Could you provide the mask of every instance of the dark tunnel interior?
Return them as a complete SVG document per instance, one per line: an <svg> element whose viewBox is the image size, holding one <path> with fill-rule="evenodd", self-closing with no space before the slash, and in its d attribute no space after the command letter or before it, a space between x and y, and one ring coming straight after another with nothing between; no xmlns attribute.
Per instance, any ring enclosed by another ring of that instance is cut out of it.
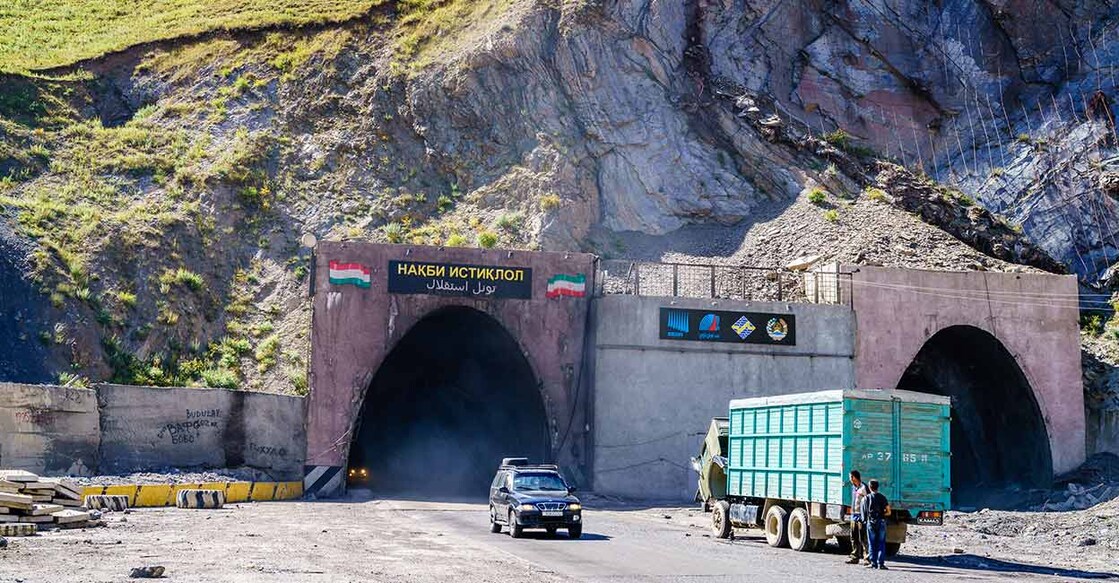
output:
<svg viewBox="0 0 1119 583"><path fill-rule="evenodd" d="M349 456L350 488L368 488L380 494L435 496L466 496L485 495L502 457L528 457L534 461L549 461L549 440L546 413L537 381L516 340L493 318L472 308L458 307L436 310L416 324L390 352L375 375L365 397Z"/></svg>
<svg viewBox="0 0 1119 583"><path fill-rule="evenodd" d="M999 507L1015 498L1005 494L1009 490L1048 487L1052 479L1052 464L1046 427L1030 385L1013 357L995 337L985 331L969 326L954 326L942 330L926 342L899 382L898 389L928 392L949 396L952 402L951 447L952 498L954 507L977 506Z"/></svg>

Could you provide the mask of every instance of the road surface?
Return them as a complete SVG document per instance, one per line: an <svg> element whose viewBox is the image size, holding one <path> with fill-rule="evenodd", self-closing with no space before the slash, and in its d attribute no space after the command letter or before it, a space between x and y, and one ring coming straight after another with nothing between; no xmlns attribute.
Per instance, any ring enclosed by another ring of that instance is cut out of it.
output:
<svg viewBox="0 0 1119 583"><path fill-rule="evenodd" d="M167 568L167 580L198 582L259 582L436 581L477 582L533 581L552 582L574 581L619 583L633 581L683 582L838 581L849 576L888 582L1005 580L1045 581L1114 577L1106 572L1033 566L1004 559L958 554L897 560L883 573L845 564L832 547L829 552L808 554L769 548L757 534L723 542L707 537L706 516L691 509L618 507L585 510L586 533L579 541L532 532L527 540L489 533L485 502L436 502L395 499L241 504L220 510L139 509L127 515L108 515L106 528L49 532L33 538L11 539L10 548L0 551L0 582L124 582L131 567L159 564Z"/></svg>

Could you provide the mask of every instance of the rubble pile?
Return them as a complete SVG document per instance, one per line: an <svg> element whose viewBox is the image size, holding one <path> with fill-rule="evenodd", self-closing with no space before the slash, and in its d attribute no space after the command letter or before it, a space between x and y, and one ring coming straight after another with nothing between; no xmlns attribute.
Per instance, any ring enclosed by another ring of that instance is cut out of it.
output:
<svg viewBox="0 0 1119 583"><path fill-rule="evenodd" d="M42 478L32 473L20 470L0 470L0 529L12 535L32 534L39 529L54 528L82 528L102 525L100 512L82 509L82 487L74 482L59 478ZM11 523L32 525L32 528L20 527L3 528Z"/></svg>
<svg viewBox="0 0 1119 583"><path fill-rule="evenodd" d="M1091 457L1078 469L1059 478L1056 483L1056 487L1043 502L1030 509L1045 512L1054 511L1059 512L1092 508L1099 504L1119 498L1119 456L1108 453L1101 453Z"/></svg>

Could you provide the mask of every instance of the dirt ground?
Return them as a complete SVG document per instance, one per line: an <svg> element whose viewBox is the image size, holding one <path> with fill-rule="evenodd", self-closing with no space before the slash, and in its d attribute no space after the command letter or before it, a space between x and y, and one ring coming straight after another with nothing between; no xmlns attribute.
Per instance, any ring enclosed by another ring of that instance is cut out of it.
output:
<svg viewBox="0 0 1119 583"><path fill-rule="evenodd" d="M768 547L758 531L740 531L735 541L719 541L710 537L708 515L694 507L637 505L586 496L587 533L578 541L533 534L527 541L489 533L485 501L449 502L356 499L326 502L277 502L236 504L220 510L138 509L127 514L108 513L105 527L82 530L54 531L27 538L11 538L8 549L0 550L0 583L94 583L127 581L131 567L159 564L167 568L166 580L200 582L454 581L458 582L555 581L755 581L807 581L834 580L852 572L832 545L823 553L800 554ZM1119 500L1084 511L1059 513L998 512L952 513L944 527L917 527L889 572L874 575L886 581L1003 579L1009 575L1030 580L1119 578L1119 553L1115 535L1119 528Z"/></svg>

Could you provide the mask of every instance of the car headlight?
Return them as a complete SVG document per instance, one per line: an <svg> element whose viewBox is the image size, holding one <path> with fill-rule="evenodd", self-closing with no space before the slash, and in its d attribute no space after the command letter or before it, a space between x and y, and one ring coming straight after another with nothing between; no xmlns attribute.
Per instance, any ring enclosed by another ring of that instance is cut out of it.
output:
<svg viewBox="0 0 1119 583"><path fill-rule="evenodd" d="M577 503L572 503L574 504L569 504L567 508L570 511L580 511L581 509L581 504Z"/></svg>
<svg viewBox="0 0 1119 583"><path fill-rule="evenodd" d="M523 504L519 507L521 511L535 511L536 509L535 505L529 504Z"/></svg>

